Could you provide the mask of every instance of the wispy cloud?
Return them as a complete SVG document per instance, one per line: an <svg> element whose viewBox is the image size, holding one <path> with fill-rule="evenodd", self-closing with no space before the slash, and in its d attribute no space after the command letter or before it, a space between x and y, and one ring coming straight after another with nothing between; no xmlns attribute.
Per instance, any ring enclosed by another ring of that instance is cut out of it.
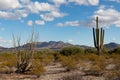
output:
<svg viewBox="0 0 120 80"><path fill-rule="evenodd" d="M35 24L40 25L44 25L45 23L45 22L41 20L37 20L36 19Z"/></svg>
<svg viewBox="0 0 120 80"><path fill-rule="evenodd" d="M73 2L79 5L98 5L99 4L99 0L68 0L68 2Z"/></svg>
<svg viewBox="0 0 120 80"><path fill-rule="evenodd" d="M65 26L80 26L81 25L79 21L67 21L64 23L57 23L56 25L60 27Z"/></svg>

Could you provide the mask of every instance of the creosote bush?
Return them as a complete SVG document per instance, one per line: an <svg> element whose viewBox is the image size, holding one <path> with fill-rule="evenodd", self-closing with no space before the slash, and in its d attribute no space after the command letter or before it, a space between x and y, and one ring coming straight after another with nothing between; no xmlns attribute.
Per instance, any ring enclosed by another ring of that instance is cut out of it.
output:
<svg viewBox="0 0 120 80"><path fill-rule="evenodd" d="M86 54L97 53L96 49L94 48L86 48L85 51Z"/></svg>
<svg viewBox="0 0 120 80"><path fill-rule="evenodd" d="M84 52L85 51L81 48L76 46L67 46L69 47L64 47L60 52L61 54L67 56L76 54L80 54L78 53L83 54Z"/></svg>
<svg viewBox="0 0 120 80"><path fill-rule="evenodd" d="M42 61L41 63L39 59L34 59L33 62L33 67L31 72L29 73L31 73L38 76L38 77L46 71L44 67L44 63Z"/></svg>
<svg viewBox="0 0 120 80"><path fill-rule="evenodd" d="M59 59L61 63L65 68L66 66L67 71L71 71L72 70L77 69L77 66L79 62L80 61L76 60L77 59L73 57L75 56L61 56L63 55L59 56Z"/></svg>

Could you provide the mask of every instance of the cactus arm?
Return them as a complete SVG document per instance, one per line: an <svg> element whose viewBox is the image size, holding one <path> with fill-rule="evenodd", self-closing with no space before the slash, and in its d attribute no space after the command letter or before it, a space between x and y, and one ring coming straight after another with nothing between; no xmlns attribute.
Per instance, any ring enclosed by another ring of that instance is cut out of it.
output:
<svg viewBox="0 0 120 80"><path fill-rule="evenodd" d="M96 39L95 30L93 27L93 36L94 42L94 46L97 47L96 43Z"/></svg>
<svg viewBox="0 0 120 80"><path fill-rule="evenodd" d="M103 49L104 37L104 32L106 31L102 30L102 47Z"/></svg>
<svg viewBox="0 0 120 80"><path fill-rule="evenodd" d="M100 31L101 29L100 34L100 48L102 48L103 39L102 41L103 37L103 29L101 27Z"/></svg>
<svg viewBox="0 0 120 80"><path fill-rule="evenodd" d="M99 29L96 29L96 38L97 48L99 48Z"/></svg>

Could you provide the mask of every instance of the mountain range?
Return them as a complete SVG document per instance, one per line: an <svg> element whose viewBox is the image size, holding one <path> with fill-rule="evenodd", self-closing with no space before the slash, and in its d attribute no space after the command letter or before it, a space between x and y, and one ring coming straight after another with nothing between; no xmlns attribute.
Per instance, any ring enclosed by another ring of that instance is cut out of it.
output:
<svg viewBox="0 0 120 80"><path fill-rule="evenodd" d="M91 46L81 45L75 45L68 43L66 43L62 41L51 41L47 42L37 42L36 47L38 49L45 49L46 48L54 50L57 49L62 49L63 47L70 46L79 46L83 48L88 48ZM112 42L104 45L105 48L114 49L120 46L120 44L119 44ZM0 47L0 50L9 50L14 48L8 48ZM29 43L27 44L25 44L21 46L23 49L24 47L29 45Z"/></svg>

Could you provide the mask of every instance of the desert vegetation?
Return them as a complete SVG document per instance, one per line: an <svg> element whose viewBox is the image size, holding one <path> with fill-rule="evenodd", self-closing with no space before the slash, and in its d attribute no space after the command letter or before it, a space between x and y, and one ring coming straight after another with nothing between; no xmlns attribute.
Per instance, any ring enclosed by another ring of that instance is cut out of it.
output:
<svg viewBox="0 0 120 80"><path fill-rule="evenodd" d="M101 27L101 30L98 26L98 16L96 19L96 28L93 28L93 36L95 49L94 47L87 48L83 48L79 46L71 46L71 45L58 50L44 49L36 49L36 46L38 37L33 30L30 39L25 43L27 44L26 46L22 46L21 43L21 38L19 37L17 38L13 35L14 48L11 50L5 51L1 51L0 54L0 72L1 79L26 79L26 77L23 77L24 75L28 75L27 78L27 79L38 80L120 80L120 47L117 48L112 50L108 49L105 49L103 45L104 43L104 31ZM13 74L14 75L19 75L18 77L12 77L12 78L4 76L1 76L3 74L9 76ZM22 75L23 75L22 78L19 76Z"/></svg>
<svg viewBox="0 0 120 80"><path fill-rule="evenodd" d="M34 55L32 62L33 63L29 65L31 66L30 70L26 71L28 69L29 69L29 66L24 69L22 68L23 69L19 68L18 67L16 59L16 54L11 52L12 51L5 52L5 51L0 53L0 73L3 74L10 74L14 73L28 75L36 75L36 78L41 79L41 76L46 75L47 75L47 69L46 67L51 65L55 66L56 63L59 63L61 68L64 68L64 71L60 73L67 73L66 75L62 76L61 76L60 80L87 80L86 78L90 76L92 76L92 80L93 79L98 77L103 79L101 80L118 80L120 79L119 75L120 76L120 56L119 51L116 52L106 53L100 56L95 53L87 53L86 55L86 49L81 49L83 48L70 46L69 45L68 49L63 48L63 49L59 51L45 50L47 52L43 53L45 51L43 50L42 50L43 52L39 51L35 51ZM79 51L75 54L63 54L64 52L69 51L72 53L73 53L77 50ZM23 58L24 56L24 51L21 51ZM22 72L18 72L19 69L20 69ZM90 52L93 50L91 47L91 51L89 48ZM55 75L60 74L56 72ZM22 71L22 70L24 70L25 70L25 72ZM96 50L95 50L96 52L98 51ZM72 48L72 52L71 50Z"/></svg>

